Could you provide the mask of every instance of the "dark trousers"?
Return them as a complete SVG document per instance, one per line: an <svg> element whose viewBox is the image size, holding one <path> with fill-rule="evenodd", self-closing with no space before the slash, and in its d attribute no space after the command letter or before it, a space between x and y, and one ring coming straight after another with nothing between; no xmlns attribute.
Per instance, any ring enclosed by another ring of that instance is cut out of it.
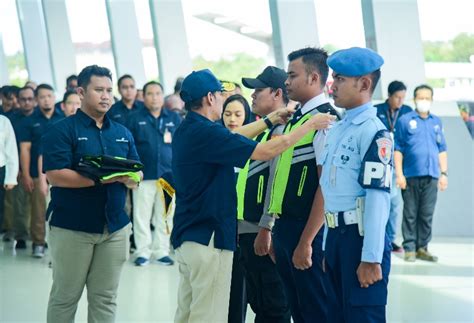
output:
<svg viewBox="0 0 474 323"><path fill-rule="evenodd" d="M234 253L232 268L231 285L229 305L228 319L228 323L244 323L246 315L247 305L244 270L240 261L240 255L241 251L239 245Z"/></svg>
<svg viewBox="0 0 474 323"><path fill-rule="evenodd" d="M290 307L292 318L295 323L309 323L330 322L327 320L328 306L328 298L335 297L331 291L327 275L322 271L322 263L323 255L322 248L323 232L322 228L315 238L312 244L313 251L312 258L312 267L306 270L299 270L295 268L292 260L293 254L299 242L300 237L306 224L306 219L288 219L283 216L275 223L273 238L273 243L276 259L276 263L277 269L284 284L286 293Z"/></svg>
<svg viewBox="0 0 474 323"><path fill-rule="evenodd" d="M383 279L367 288L361 288L357 275L357 269L360 264L362 251L363 239L359 234L357 225L351 225L347 226L343 225L334 229L329 229L326 240L325 251L325 260L326 270L336 294L336 303L329 305L331 309L329 312L328 322L335 323L382 323L386 322L386 311L388 278L390 270L390 239L385 234L385 246L381 265Z"/></svg>
<svg viewBox="0 0 474 323"><path fill-rule="evenodd" d="M269 256L259 256L255 254L254 247L254 243L257 233L239 234L240 258L240 263L244 270L245 280L246 284L247 300L255 314L255 323L291 323L291 316L289 307L283 284L275 265Z"/></svg>
<svg viewBox="0 0 474 323"><path fill-rule="evenodd" d="M433 215L437 199L438 184L438 180L429 176L423 177L407 178L407 186L405 190L401 190L404 202L402 229L403 239L404 239L403 246L406 251L415 251L421 248L426 248L432 237L432 225Z"/></svg>
<svg viewBox="0 0 474 323"><path fill-rule="evenodd" d="M5 178L5 174L6 170L4 165L3 167L0 167L0 230L1 228L3 223L4 215L4 205L5 193L4 184Z"/></svg>

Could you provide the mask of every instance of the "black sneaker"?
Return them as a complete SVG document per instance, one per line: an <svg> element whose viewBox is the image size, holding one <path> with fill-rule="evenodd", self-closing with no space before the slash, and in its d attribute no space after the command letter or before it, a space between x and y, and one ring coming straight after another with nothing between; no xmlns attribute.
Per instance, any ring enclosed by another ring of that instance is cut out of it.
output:
<svg viewBox="0 0 474 323"><path fill-rule="evenodd" d="M392 248L392 252L397 253L401 253L403 251L402 247L393 242L391 244Z"/></svg>
<svg viewBox="0 0 474 323"><path fill-rule="evenodd" d="M24 240L16 240L15 250L16 249L25 249L27 248L26 243L26 241Z"/></svg>

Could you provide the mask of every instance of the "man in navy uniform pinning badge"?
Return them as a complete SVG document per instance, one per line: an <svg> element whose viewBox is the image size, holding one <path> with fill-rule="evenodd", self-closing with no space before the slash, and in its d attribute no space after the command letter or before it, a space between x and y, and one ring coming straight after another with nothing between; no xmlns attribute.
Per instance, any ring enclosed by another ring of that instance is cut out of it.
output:
<svg viewBox="0 0 474 323"><path fill-rule="evenodd" d="M332 88L336 106L346 109L346 116L329 131L325 146L318 161L323 167L322 175L320 181L324 198L326 227L325 236L325 269L329 275L337 296L336 311L328 314L339 317L329 317L329 322L386 322L385 311L387 299L387 288L390 265L390 241L386 235L385 230L390 208L390 189L392 169L393 142L389 132L377 117L377 112L371 102L371 97L380 76L380 68L383 63L383 58L370 49L356 47L335 52L328 60L328 65L332 68L334 81Z"/></svg>

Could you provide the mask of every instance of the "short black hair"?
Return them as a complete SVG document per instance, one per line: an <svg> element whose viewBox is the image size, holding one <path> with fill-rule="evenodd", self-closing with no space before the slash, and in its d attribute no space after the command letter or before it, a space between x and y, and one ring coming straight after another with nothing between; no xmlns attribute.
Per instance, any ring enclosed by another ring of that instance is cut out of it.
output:
<svg viewBox="0 0 474 323"><path fill-rule="evenodd" d="M371 87L370 92L373 93L376 87L381 76L381 72L379 68L378 70L374 71L373 72L369 74L369 78L372 80L372 84Z"/></svg>
<svg viewBox="0 0 474 323"><path fill-rule="evenodd" d="M88 85L90 82L92 76L101 77L106 77L110 79L112 82L112 76L111 72L108 68L104 67L101 67L97 65L91 65L86 67L79 73L78 78L78 86L83 88L85 89Z"/></svg>
<svg viewBox="0 0 474 323"><path fill-rule="evenodd" d="M18 92L18 96L20 96L21 92L28 90L31 90L35 96L35 91L32 87L28 86L23 86L25 87L20 88Z"/></svg>
<svg viewBox="0 0 474 323"><path fill-rule="evenodd" d="M329 68L327 62L328 54L326 50L322 48L307 47L292 52L288 55L288 59L290 62L300 58L302 58L302 60L305 65L305 70L308 75L316 70L320 74L321 78L321 85L325 86L328 76L329 72Z"/></svg>
<svg viewBox="0 0 474 323"><path fill-rule="evenodd" d="M429 90L431 91L431 95L433 98L434 92L434 91L432 87L426 84L423 84L418 86L414 89L413 96L415 98L416 98L416 94L418 90L425 89Z"/></svg>
<svg viewBox="0 0 474 323"><path fill-rule="evenodd" d="M73 74L69 76L68 76L66 80L66 87L70 87L69 86L72 80L73 81L77 81L78 78L77 75Z"/></svg>
<svg viewBox="0 0 474 323"><path fill-rule="evenodd" d="M404 83L400 81L395 80L390 83L388 87L388 95L391 96L395 93L399 91L406 91L407 89Z"/></svg>
<svg viewBox="0 0 474 323"><path fill-rule="evenodd" d="M16 86L12 85L6 85L2 87L2 93L5 98L10 99L14 96L14 97L18 97L19 92L20 88Z"/></svg>
<svg viewBox="0 0 474 323"><path fill-rule="evenodd" d="M63 98L62 102L65 103L69 97L69 96L73 95L77 95L77 93L78 92L69 90L67 91L66 91L63 97Z"/></svg>
<svg viewBox="0 0 474 323"><path fill-rule="evenodd" d="M43 84L38 85L35 91L35 96L38 96L39 95L39 91L43 89L52 91L53 92L54 92L54 88L50 85L45 83L41 83Z"/></svg>
<svg viewBox="0 0 474 323"><path fill-rule="evenodd" d="M192 101L186 102L184 108L188 111L197 110L201 108L202 108L203 104L202 105L203 100L207 95L204 96L198 99ZM215 96L218 91L214 92L211 94Z"/></svg>
<svg viewBox="0 0 474 323"><path fill-rule="evenodd" d="M283 102L286 106L289 102L288 91L287 93L286 89L282 88L271 88L271 92L275 92L279 89L283 90L282 91L282 96Z"/></svg>
<svg viewBox="0 0 474 323"><path fill-rule="evenodd" d="M118 78L117 85L120 90L121 83L126 79L130 79L134 81L133 77L132 76L128 74L126 74L122 75L119 79Z"/></svg>
<svg viewBox="0 0 474 323"><path fill-rule="evenodd" d="M180 92L182 84L184 80L184 78L182 77L178 77L175 84L174 89L174 93L176 93Z"/></svg>
<svg viewBox="0 0 474 323"><path fill-rule="evenodd" d="M143 87L143 92L144 96L146 94L146 90L148 86L154 85L158 85L161 89L163 92L163 88L162 84L156 81L150 81L146 83Z"/></svg>

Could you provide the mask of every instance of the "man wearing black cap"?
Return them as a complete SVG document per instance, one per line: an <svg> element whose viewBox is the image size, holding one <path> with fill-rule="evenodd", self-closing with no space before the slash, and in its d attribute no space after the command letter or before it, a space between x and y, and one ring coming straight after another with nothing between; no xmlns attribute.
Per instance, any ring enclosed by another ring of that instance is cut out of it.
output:
<svg viewBox="0 0 474 323"><path fill-rule="evenodd" d="M334 81L331 87L336 106L343 108L347 111L344 119L334 125L328 133L325 145L317 164L322 165L321 185L324 201L326 226L325 231L325 269L329 276L338 300L333 304L334 310L329 311L329 322L349 322L382 323L386 321L385 310L387 299L387 287L390 268L390 241L385 230L390 208L390 186L392 167L393 143L389 132L377 116L377 111L373 106L371 100L373 92L380 77L380 68L384 62L382 57L370 49L356 47L334 52L328 60L328 64L333 70Z"/></svg>
<svg viewBox="0 0 474 323"><path fill-rule="evenodd" d="M174 322L223 322L227 320L232 260L232 253L236 246L236 211L237 201L235 183L234 167L243 168L248 160L269 160L293 145L309 131L327 127L333 118L323 115L311 119L299 130L264 143L258 143L242 136L253 138L275 123L281 123L289 115L285 110L272 113L267 117L238 129L239 134L232 133L220 124L214 122L222 116L222 85L209 70L201 70L190 74L184 79L180 95L184 102L188 115L176 132L172 146L172 167L176 188L176 209L171 240L175 249L180 272L180 284L178 292L178 307Z"/></svg>
<svg viewBox="0 0 474 323"><path fill-rule="evenodd" d="M244 168L240 170L237 185L238 211L238 226L240 253L239 261L244 269L247 296L247 300L256 315L256 322L290 322L290 312L282 281L269 254L271 242L271 235L274 219L267 211L272 177L277 158L270 161L249 160ZM243 85L254 90L252 94L252 111L263 118L276 110L286 107L289 99L285 88L286 72L276 67L267 66L262 73L255 78L242 78ZM275 125L254 138L258 142L263 143L271 139L273 135L277 136L282 134L283 125ZM245 318L245 313L230 313L228 322L231 322L231 315L239 314ZM231 292L230 312L232 312L233 296Z"/></svg>

